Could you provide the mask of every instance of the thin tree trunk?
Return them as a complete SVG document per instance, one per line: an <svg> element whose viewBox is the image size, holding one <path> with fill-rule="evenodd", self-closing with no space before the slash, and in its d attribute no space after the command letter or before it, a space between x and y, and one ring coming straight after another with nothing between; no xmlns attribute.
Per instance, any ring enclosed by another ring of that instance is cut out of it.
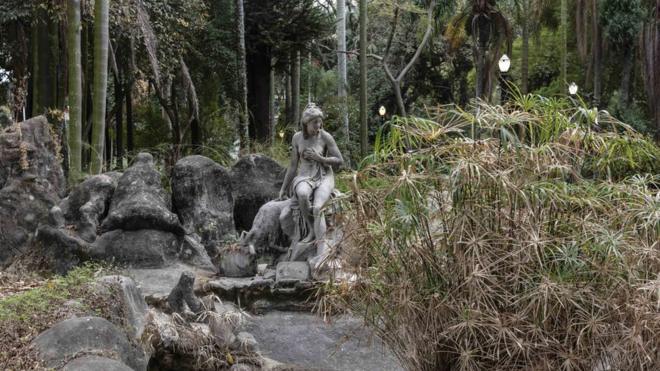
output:
<svg viewBox="0 0 660 371"><path fill-rule="evenodd" d="M243 0L235 0L237 49L238 67L239 75L238 79L240 99L239 101L240 111L239 115L240 121L238 130L240 141L240 149L244 151L249 150L249 134L248 111L247 69L246 62L245 34L244 11Z"/></svg>
<svg viewBox="0 0 660 371"><path fill-rule="evenodd" d="M430 3L428 11L427 28L422 40L418 46L415 53L395 78L389 68L388 59L392 39L393 39L397 24L398 18L398 11L395 15L394 21L385 52L382 61L382 65L385 71L386 75L390 81L393 87L399 108L399 111L402 116L407 116L401 90L401 85L405 76L416 62L421 54L422 50L428 42L431 36L434 27L433 16L434 9L436 4L435 0Z"/></svg>
<svg viewBox="0 0 660 371"><path fill-rule="evenodd" d="M347 101L347 68L346 39L346 0L337 0L337 27L336 31L337 35L338 81L338 92L341 124L343 139L341 145L346 157L348 153L349 135L349 123Z"/></svg>
<svg viewBox="0 0 660 371"><path fill-rule="evenodd" d="M601 83L602 63L601 56L602 50L599 20L598 4L598 0L593 0L592 7L593 14L592 35L593 61L593 70L594 74L593 81L593 103L595 107L599 107L601 98L602 87Z"/></svg>
<svg viewBox="0 0 660 371"><path fill-rule="evenodd" d="M526 17L528 13L525 9L524 13L521 26L522 30L522 40L521 63L521 91L524 95L528 93L528 81L529 59L529 30L528 23ZM524 2L527 3L527 1Z"/></svg>
<svg viewBox="0 0 660 371"><path fill-rule="evenodd" d="M112 159L112 141L110 129L111 125L111 121L110 117L107 117L105 128L105 132L104 137L105 141L104 146L105 158L104 156L105 164L105 169L111 169ZM119 106L115 108L121 108Z"/></svg>
<svg viewBox="0 0 660 371"><path fill-rule="evenodd" d="M567 28L568 24L567 9L567 0L561 0L560 8L561 36L562 40L561 61L561 81L562 87L566 86L567 80Z"/></svg>
<svg viewBox="0 0 660 371"><path fill-rule="evenodd" d="M132 85L129 83L127 86L125 93L126 107L126 149L130 157L134 150L134 122L133 117L132 94Z"/></svg>
<svg viewBox="0 0 660 371"><path fill-rule="evenodd" d="M92 152L90 170L91 174L98 174L102 171L105 137L105 127L107 79L108 63L108 48L109 0L95 0L95 7L94 30L94 83L92 125Z"/></svg>
<svg viewBox="0 0 660 371"><path fill-rule="evenodd" d="M68 47L68 82L69 112L69 123L67 135L68 145L69 169L69 183L74 184L79 178L81 174L81 144L82 114L82 77L81 54L81 43L80 0L67 0L67 11L68 25L67 29Z"/></svg>
<svg viewBox="0 0 660 371"><path fill-rule="evenodd" d="M368 145L368 140L367 131L368 127L367 118L367 38L367 0L360 0L359 4L360 28L360 94L360 140L361 156L364 157L367 155Z"/></svg>
<svg viewBox="0 0 660 371"><path fill-rule="evenodd" d="M129 36L129 53L126 60L126 84L124 89L126 109L126 148L129 156L131 156L134 150L134 127L132 97L132 93L134 81L134 74L135 68L134 61L135 53L133 36Z"/></svg>
<svg viewBox="0 0 660 371"><path fill-rule="evenodd" d="M300 52L296 51L294 54L293 70L292 93L292 100L293 120L296 126L300 124L300 60Z"/></svg>
<svg viewBox="0 0 660 371"><path fill-rule="evenodd" d="M286 79L285 98L285 113L286 125L291 125L293 122L293 115L292 92L292 86L293 66L293 62L294 61L290 60L287 67Z"/></svg>
<svg viewBox="0 0 660 371"><path fill-rule="evenodd" d="M122 103L124 99L124 93L122 88L123 86L121 70L118 70L119 73L115 80L115 100L117 108L116 112L115 133L115 153L117 160L116 168L122 168L123 148L123 114Z"/></svg>
<svg viewBox="0 0 660 371"><path fill-rule="evenodd" d="M272 60L271 65L269 93L269 109L270 131L270 139L271 143L275 143L276 122L275 117L276 114L275 109L275 72L272 66Z"/></svg>

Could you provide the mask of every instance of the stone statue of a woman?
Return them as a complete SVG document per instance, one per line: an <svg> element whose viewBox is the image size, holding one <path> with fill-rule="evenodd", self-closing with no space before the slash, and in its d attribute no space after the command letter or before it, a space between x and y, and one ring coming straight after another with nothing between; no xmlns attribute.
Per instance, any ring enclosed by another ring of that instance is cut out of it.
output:
<svg viewBox="0 0 660 371"><path fill-rule="evenodd" d="M311 103L304 111L300 122L301 130L295 133L292 139L292 151L290 161L278 199L283 199L289 196L297 200L302 221L301 226L300 237L302 242L322 241L326 232L325 218L322 212L324 205L329 199L334 188L334 178L333 167L340 167L343 163L343 158L332 136L322 128L323 112Z"/></svg>

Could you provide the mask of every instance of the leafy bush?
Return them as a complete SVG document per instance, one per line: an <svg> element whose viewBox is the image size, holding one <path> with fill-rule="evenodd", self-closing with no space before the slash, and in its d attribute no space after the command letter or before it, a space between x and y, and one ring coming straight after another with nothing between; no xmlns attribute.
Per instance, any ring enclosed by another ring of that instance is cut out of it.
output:
<svg viewBox="0 0 660 371"><path fill-rule="evenodd" d="M329 288L329 302L363 315L409 370L544 369L657 369L660 323L657 304L660 299L660 201L659 148L605 112L572 105L569 101L526 95L505 107L479 104L468 111L452 106L440 107L428 118L396 118L387 133L380 132L373 154L356 175L353 187L354 208L347 216L347 264L359 278L349 291L343 286Z"/></svg>

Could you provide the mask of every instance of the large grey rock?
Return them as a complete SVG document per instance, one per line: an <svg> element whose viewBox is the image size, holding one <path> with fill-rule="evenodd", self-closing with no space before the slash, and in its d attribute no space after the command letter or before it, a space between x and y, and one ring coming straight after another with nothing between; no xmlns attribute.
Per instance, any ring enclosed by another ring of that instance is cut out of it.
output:
<svg viewBox="0 0 660 371"><path fill-rule="evenodd" d="M148 309L142 293L131 278L124 276L113 275L101 277L96 281L104 287L117 290L121 296L122 304L122 308L117 308L117 315L123 315L127 322L131 334L134 338L139 339L144 329L145 323L145 317Z"/></svg>
<svg viewBox="0 0 660 371"><path fill-rule="evenodd" d="M59 205L68 223L74 225L77 233L82 239L88 242L92 242L96 239L97 229L102 219L107 212L112 195L117 185L117 178L107 174L101 174L90 177L74 188L66 198Z"/></svg>
<svg viewBox="0 0 660 371"><path fill-rule="evenodd" d="M13 125L0 132L0 188L4 187L9 180L21 178L39 178L47 181L51 187L49 191L60 195L67 188L63 172L58 160L59 150L57 141L52 135L51 126L44 116L38 116Z"/></svg>
<svg viewBox="0 0 660 371"><path fill-rule="evenodd" d="M237 230L250 230L254 219L260 207L267 202L277 198L282 185L286 169L270 158L262 155L248 155L240 159L232 168L231 174L234 203L234 217L235 225Z"/></svg>
<svg viewBox="0 0 660 371"><path fill-rule="evenodd" d="M230 174L227 170L210 159L203 156L195 155L185 157L178 161L173 170L172 181L172 190L173 206L180 218L187 233L195 233L201 237L201 242L213 256L217 252L217 248L223 237L234 233L234 203L232 195L232 187Z"/></svg>
<svg viewBox="0 0 660 371"><path fill-rule="evenodd" d="M62 170L59 164L57 142L51 134L50 126L45 117L40 116L11 126L0 131L0 268L10 264L16 255L30 245L38 224L48 222L48 210L59 202L66 185Z"/></svg>
<svg viewBox="0 0 660 371"><path fill-rule="evenodd" d="M143 351L130 343L126 335L112 323L100 317L79 317L65 320L38 335L32 343L47 367L61 367L66 360L77 354L85 352L89 353L98 352L112 352L118 355L123 363L135 370L146 370L147 361Z"/></svg>
<svg viewBox="0 0 660 371"><path fill-rule="evenodd" d="M0 191L0 268L8 265L13 261L14 257L26 249L33 241L35 233L39 224L48 222L50 209L59 202L59 198L48 181L42 178L32 179L11 179Z"/></svg>
<svg viewBox="0 0 660 371"><path fill-rule="evenodd" d="M195 283L201 285L210 279L216 273L206 270L179 263L176 263L170 266L159 268L129 268L128 272L135 280L143 294L147 297L147 302L149 297L166 297L176 285L182 273L188 271L192 271L195 275Z"/></svg>
<svg viewBox="0 0 660 371"><path fill-rule="evenodd" d="M90 245L68 229L60 228L56 228L47 224L43 224L38 227L35 240L38 245L38 251L55 273L63 275L83 262L88 260L90 256Z"/></svg>
<svg viewBox="0 0 660 371"><path fill-rule="evenodd" d="M101 229L105 232L118 229L129 230L152 229L171 232L180 236L184 235L184 230L179 221L177 215L170 211L170 198L161 185L161 176L154 166L153 157L147 153L141 153L136 156L135 163L125 171L119 180L111 201L108 215L101 225Z"/></svg>
<svg viewBox="0 0 660 371"><path fill-rule="evenodd" d="M344 371L374 371L379 370L398 371L403 370L392 353L377 337L373 336L360 320L349 316L334 317L328 324L320 317L309 313L293 312L280 312L274 311L262 316L252 316L244 330L252 334L257 341L262 355L277 361L297 365L306 370L313 369Z"/></svg>
<svg viewBox="0 0 660 371"><path fill-rule="evenodd" d="M90 257L101 260L112 261L132 267L145 268L163 267L175 261L179 252L180 242L176 235L169 232L158 230L145 229L133 231L115 230L105 233L98 237L96 241L91 245Z"/></svg>
<svg viewBox="0 0 660 371"><path fill-rule="evenodd" d="M124 363L111 359L92 355L90 356L85 356L77 358L65 365L62 369L62 371L134 371Z"/></svg>

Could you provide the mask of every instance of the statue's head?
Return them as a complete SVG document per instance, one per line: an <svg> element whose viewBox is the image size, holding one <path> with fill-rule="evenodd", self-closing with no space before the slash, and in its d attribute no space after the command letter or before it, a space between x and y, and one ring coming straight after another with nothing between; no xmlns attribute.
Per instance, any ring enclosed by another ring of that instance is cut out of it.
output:
<svg viewBox="0 0 660 371"><path fill-rule="evenodd" d="M317 135L323 126L323 112L313 103L309 103L303 112L300 122L301 124L301 129L305 138Z"/></svg>

